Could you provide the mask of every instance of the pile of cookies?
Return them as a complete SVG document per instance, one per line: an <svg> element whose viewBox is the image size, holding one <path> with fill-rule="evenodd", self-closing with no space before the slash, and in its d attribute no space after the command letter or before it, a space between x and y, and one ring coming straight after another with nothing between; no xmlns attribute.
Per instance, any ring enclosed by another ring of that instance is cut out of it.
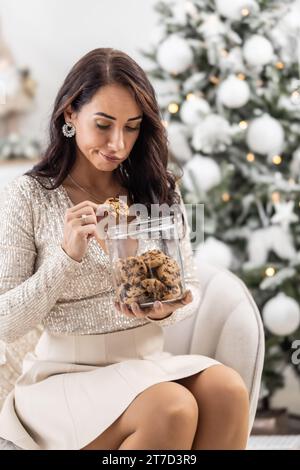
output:
<svg viewBox="0 0 300 470"><path fill-rule="evenodd" d="M153 302L156 300L174 300L180 297L182 293L181 277L179 265L176 260L168 256L159 249L152 249L138 256L131 256L117 261L115 270L117 285L117 297L119 301L129 306L135 302L141 304L145 302Z"/></svg>

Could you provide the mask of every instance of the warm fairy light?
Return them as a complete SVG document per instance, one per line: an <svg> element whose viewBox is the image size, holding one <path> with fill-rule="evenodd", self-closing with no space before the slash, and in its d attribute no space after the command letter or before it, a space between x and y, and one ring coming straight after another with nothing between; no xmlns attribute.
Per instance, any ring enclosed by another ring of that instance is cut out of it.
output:
<svg viewBox="0 0 300 470"><path fill-rule="evenodd" d="M245 17L248 16L249 16L250 12L251 11L247 8L243 8L241 11L241 15Z"/></svg>
<svg viewBox="0 0 300 470"><path fill-rule="evenodd" d="M247 155L247 161L252 162L255 160L255 155L253 153L249 152Z"/></svg>
<svg viewBox="0 0 300 470"><path fill-rule="evenodd" d="M278 191L274 191L271 196L272 200L273 203L277 203L280 202L280 193Z"/></svg>
<svg viewBox="0 0 300 470"><path fill-rule="evenodd" d="M246 77L245 74L241 73L238 73L237 78L240 80L245 80Z"/></svg>
<svg viewBox="0 0 300 470"><path fill-rule="evenodd" d="M280 155L276 155L272 158L272 162L276 165L280 165L282 161L282 157Z"/></svg>
<svg viewBox="0 0 300 470"><path fill-rule="evenodd" d="M177 113L179 109L179 107L177 103L170 103L168 106L168 111L173 114Z"/></svg>
<svg viewBox="0 0 300 470"><path fill-rule="evenodd" d="M239 127L243 130L247 129L248 125L247 121L242 120L242 121L239 122Z"/></svg>
<svg viewBox="0 0 300 470"><path fill-rule="evenodd" d="M268 277L273 277L275 274L275 269L272 267L268 267L265 271L265 275Z"/></svg>
<svg viewBox="0 0 300 470"><path fill-rule="evenodd" d="M219 78L213 75L209 77L209 81L213 84L215 85L219 84L220 80Z"/></svg>
<svg viewBox="0 0 300 470"><path fill-rule="evenodd" d="M168 122L167 120L163 120L161 121L164 127L167 128L169 123Z"/></svg>
<svg viewBox="0 0 300 470"><path fill-rule="evenodd" d="M188 93L186 96L186 100L191 100L196 99L196 97L194 93Z"/></svg>
<svg viewBox="0 0 300 470"><path fill-rule="evenodd" d="M226 57L228 56L228 51L226 49L222 48L220 51L221 56Z"/></svg>
<svg viewBox="0 0 300 470"><path fill-rule="evenodd" d="M296 90L294 90L291 95L291 100L293 104L298 105L299 105L300 101L300 93L298 89Z"/></svg>
<svg viewBox="0 0 300 470"><path fill-rule="evenodd" d="M230 196L229 193L226 192L222 194L222 199L224 202L228 202L230 200Z"/></svg>
<svg viewBox="0 0 300 470"><path fill-rule="evenodd" d="M280 70L284 69L285 66L283 62L279 61L275 63L275 65L278 70Z"/></svg>

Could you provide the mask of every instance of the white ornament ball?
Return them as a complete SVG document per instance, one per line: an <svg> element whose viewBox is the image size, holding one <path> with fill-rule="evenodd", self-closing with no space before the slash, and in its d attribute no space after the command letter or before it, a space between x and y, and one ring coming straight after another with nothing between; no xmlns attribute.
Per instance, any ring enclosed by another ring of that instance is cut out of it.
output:
<svg viewBox="0 0 300 470"><path fill-rule="evenodd" d="M202 263L206 263L214 265L222 268L229 269L232 263L233 257L230 248L224 243L218 240L213 237L208 237L206 241L198 248L195 254L195 262L198 270L201 270Z"/></svg>
<svg viewBox="0 0 300 470"><path fill-rule="evenodd" d="M190 125L194 125L198 124L201 119L204 116L210 113L210 108L209 103L204 99L196 96L186 100L181 107L180 112L180 116L182 121L186 124Z"/></svg>
<svg viewBox="0 0 300 470"><path fill-rule="evenodd" d="M254 119L250 124L248 128L246 139L248 147L255 153L256 152L265 155L276 155L281 153L283 149L284 143L284 131L279 121L267 114L265 114L262 116Z"/></svg>
<svg viewBox="0 0 300 470"><path fill-rule="evenodd" d="M246 8L251 12L256 12L259 10L259 6L255 0L215 0L217 10L220 14L226 18L233 20L238 20L243 17L242 10Z"/></svg>
<svg viewBox="0 0 300 470"><path fill-rule="evenodd" d="M271 62L274 56L273 46L269 40L263 36L259 35L252 35L245 43L243 49L243 53L246 60L249 65L256 66L263 66Z"/></svg>
<svg viewBox="0 0 300 470"><path fill-rule="evenodd" d="M229 123L224 117L217 114L210 114L203 119L193 130L192 145L195 150L203 151L205 153L210 153L221 152L225 151L227 146L231 144L231 128Z"/></svg>
<svg viewBox="0 0 300 470"><path fill-rule="evenodd" d="M157 60L160 65L163 69L169 73L177 74L185 72L193 63L193 54L192 50L186 40L174 34L168 37L159 47L157 53Z"/></svg>
<svg viewBox="0 0 300 470"><path fill-rule="evenodd" d="M244 80L240 80L234 75L230 75L227 79L223 81L219 87L217 92L218 98L222 104L228 108L233 109L239 108L245 105L248 101L250 97L250 89L248 83Z"/></svg>
<svg viewBox="0 0 300 470"><path fill-rule="evenodd" d="M175 122L168 123L167 130L170 150L177 160L181 162L185 162L189 161L192 157L192 153L191 148L188 142L188 131L187 126L177 121Z"/></svg>
<svg viewBox="0 0 300 470"><path fill-rule="evenodd" d="M219 165L213 159L208 157L204 157L197 153L184 167L184 172L183 181L188 191L193 192L198 188L202 191L206 192L221 182L221 173ZM197 184L196 189L193 180ZM192 173L192 177L190 176Z"/></svg>
<svg viewBox="0 0 300 470"><path fill-rule="evenodd" d="M267 302L264 307L262 312L265 325L271 333L280 336L286 336L291 334L295 332L298 328L300 324L300 309L298 303L291 297L287 296L283 293L280 293Z"/></svg>

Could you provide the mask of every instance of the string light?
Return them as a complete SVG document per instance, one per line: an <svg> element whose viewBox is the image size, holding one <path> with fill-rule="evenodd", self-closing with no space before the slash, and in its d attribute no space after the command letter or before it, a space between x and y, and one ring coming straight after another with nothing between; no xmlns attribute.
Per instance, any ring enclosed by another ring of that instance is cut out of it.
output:
<svg viewBox="0 0 300 470"><path fill-rule="evenodd" d="M228 51L227 50L223 48L223 49L220 50L220 54L224 57L227 57L228 55Z"/></svg>
<svg viewBox="0 0 300 470"><path fill-rule="evenodd" d="M268 277L272 277L274 276L276 272L274 268L272 267L268 267L265 271L265 275Z"/></svg>
<svg viewBox="0 0 300 470"><path fill-rule="evenodd" d="M249 152L247 155L247 157L246 157L249 162L251 162L255 161L255 155L253 153Z"/></svg>
<svg viewBox="0 0 300 470"><path fill-rule="evenodd" d="M186 100L192 100L196 99L196 97L194 93L188 93L186 96Z"/></svg>
<svg viewBox="0 0 300 470"><path fill-rule="evenodd" d="M178 112L179 108L178 104L176 103L170 103L168 106L168 111L172 114L174 114Z"/></svg>
<svg viewBox="0 0 300 470"><path fill-rule="evenodd" d="M240 80L245 80L246 77L245 74L241 73L238 73L237 78Z"/></svg>
<svg viewBox="0 0 300 470"><path fill-rule="evenodd" d="M274 191L271 196L272 201L273 203L277 203L280 202L280 193L278 191Z"/></svg>
<svg viewBox="0 0 300 470"><path fill-rule="evenodd" d="M241 11L241 15L244 17L245 17L249 16L250 12L251 11L247 8L243 8Z"/></svg>
<svg viewBox="0 0 300 470"><path fill-rule="evenodd" d="M276 155L272 158L272 162L276 165L280 165L282 161L282 157L280 155Z"/></svg>
<svg viewBox="0 0 300 470"><path fill-rule="evenodd" d="M284 69L285 66L283 62L279 61L275 63L275 65L278 70L280 70Z"/></svg>
<svg viewBox="0 0 300 470"><path fill-rule="evenodd" d="M248 125L247 121L242 120L241 122L240 120L239 127L243 130L247 129Z"/></svg>
<svg viewBox="0 0 300 470"><path fill-rule="evenodd" d="M228 192L226 192L222 194L222 199L224 202L228 202L230 200L230 196Z"/></svg>
<svg viewBox="0 0 300 470"><path fill-rule="evenodd" d="M169 124L167 120L163 120L161 121L164 127L167 128Z"/></svg>
<svg viewBox="0 0 300 470"><path fill-rule="evenodd" d="M296 105L300 104L300 92L297 88L297 90L294 90L291 95L291 99L292 103Z"/></svg>
<svg viewBox="0 0 300 470"><path fill-rule="evenodd" d="M220 80L217 76L213 75L209 77L209 80L212 84L217 85L219 84Z"/></svg>

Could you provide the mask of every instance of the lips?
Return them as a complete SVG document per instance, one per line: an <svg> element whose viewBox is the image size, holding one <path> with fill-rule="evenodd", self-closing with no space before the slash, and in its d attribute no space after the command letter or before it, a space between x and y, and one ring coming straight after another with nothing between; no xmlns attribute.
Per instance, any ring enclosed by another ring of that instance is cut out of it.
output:
<svg viewBox="0 0 300 470"><path fill-rule="evenodd" d="M107 159L114 161L121 161L121 159L117 158L116 157L105 154L100 151L100 154Z"/></svg>

